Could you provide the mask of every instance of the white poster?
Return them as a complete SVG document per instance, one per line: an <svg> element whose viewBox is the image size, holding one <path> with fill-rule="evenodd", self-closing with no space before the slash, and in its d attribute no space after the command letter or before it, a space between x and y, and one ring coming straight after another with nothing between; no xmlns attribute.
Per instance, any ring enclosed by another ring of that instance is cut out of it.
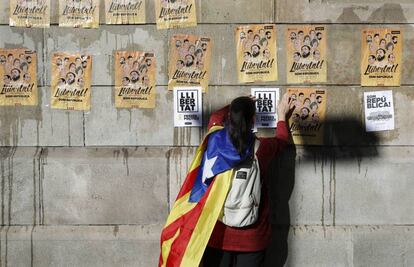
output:
<svg viewBox="0 0 414 267"><path fill-rule="evenodd" d="M278 119L276 110L277 111L276 107L279 100L279 88L251 88L251 95L257 99L256 104L256 119L255 128L276 128Z"/></svg>
<svg viewBox="0 0 414 267"><path fill-rule="evenodd" d="M365 114L365 123L367 132L379 131L394 130L395 124L394 111L393 96L392 91L382 91L364 92Z"/></svg>
<svg viewBox="0 0 414 267"><path fill-rule="evenodd" d="M174 127L202 127L202 87L174 87Z"/></svg>

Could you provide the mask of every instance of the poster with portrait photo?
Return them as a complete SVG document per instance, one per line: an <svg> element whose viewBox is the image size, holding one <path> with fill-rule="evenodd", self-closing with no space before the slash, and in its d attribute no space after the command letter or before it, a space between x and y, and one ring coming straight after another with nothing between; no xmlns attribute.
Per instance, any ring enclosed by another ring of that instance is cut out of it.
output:
<svg viewBox="0 0 414 267"><path fill-rule="evenodd" d="M276 26L272 24L264 24L260 25L244 25L236 27L235 35L237 47L237 59L238 79L240 83L264 82L271 81L275 81L278 79L277 58L276 30Z"/></svg>
<svg viewBox="0 0 414 267"><path fill-rule="evenodd" d="M106 24L145 24L146 20L145 4L146 0L105 0Z"/></svg>
<svg viewBox="0 0 414 267"><path fill-rule="evenodd" d="M202 127L202 87L176 87L173 89L174 99L174 127Z"/></svg>
<svg viewBox="0 0 414 267"><path fill-rule="evenodd" d="M402 58L402 47L403 37L402 30L398 29L368 29L362 31L362 42L361 65L361 86L400 86L401 82Z"/></svg>
<svg viewBox="0 0 414 267"><path fill-rule="evenodd" d="M297 25L287 27L285 34L287 65L287 82L292 84L309 83L322 83L327 81L327 63L326 59L327 47L327 35L326 26L318 25Z"/></svg>
<svg viewBox="0 0 414 267"><path fill-rule="evenodd" d="M100 0L59 0L59 26L62 27L88 28L99 28L99 8Z"/></svg>
<svg viewBox="0 0 414 267"><path fill-rule="evenodd" d="M394 106L393 101L393 92L390 90L386 91L364 92L365 114L365 124L367 132L381 131L394 130L395 126Z"/></svg>
<svg viewBox="0 0 414 267"><path fill-rule="evenodd" d="M323 145L324 137L324 128L327 97L327 93L325 89L301 88L288 88L289 97L294 101L294 109L289 120L289 125L294 144L303 145Z"/></svg>
<svg viewBox="0 0 414 267"><path fill-rule="evenodd" d="M193 27L197 26L196 5L194 0L155 0L155 12L157 28L158 29L178 28Z"/></svg>
<svg viewBox="0 0 414 267"><path fill-rule="evenodd" d="M9 22L10 26L15 27L42 28L46 28L50 27L50 0L10 0L10 17Z"/></svg>
<svg viewBox="0 0 414 267"><path fill-rule="evenodd" d="M85 111L90 110L91 84L91 76L92 60L91 56L82 54L69 54L62 52L58 52L53 55L52 59L51 106L53 109L76 110L80 110Z"/></svg>
<svg viewBox="0 0 414 267"><path fill-rule="evenodd" d="M150 53L134 51L117 51L115 54L115 104L116 108L155 108L156 92L156 83L155 79L156 73L156 59L154 53Z"/></svg>
<svg viewBox="0 0 414 267"><path fill-rule="evenodd" d="M201 86L204 93L207 92L208 88L211 56L212 42L210 38L198 36L177 34L172 36L171 41L169 55L169 76L168 89L172 91L174 87L197 86Z"/></svg>
<svg viewBox="0 0 414 267"><path fill-rule="evenodd" d="M251 88L251 95L256 98L256 111L255 128L276 128L278 119L277 114L277 105L279 101L279 97L280 92L279 88Z"/></svg>
<svg viewBox="0 0 414 267"><path fill-rule="evenodd" d="M23 49L0 49L0 74L1 78L0 83L0 106L34 106L38 104L37 72L37 56L36 52Z"/></svg>

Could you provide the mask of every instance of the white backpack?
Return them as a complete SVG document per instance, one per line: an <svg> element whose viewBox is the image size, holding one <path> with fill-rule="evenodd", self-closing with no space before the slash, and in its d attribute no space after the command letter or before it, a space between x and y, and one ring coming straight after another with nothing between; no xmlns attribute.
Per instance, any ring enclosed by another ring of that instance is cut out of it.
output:
<svg viewBox="0 0 414 267"><path fill-rule="evenodd" d="M234 168L232 184L226 199L222 212L222 217L220 220L226 225L233 227L243 227L251 225L257 221L259 214L259 208L261 196L261 184L259 163L256 155L260 142L256 139L255 142L254 157L241 163L240 165Z"/></svg>

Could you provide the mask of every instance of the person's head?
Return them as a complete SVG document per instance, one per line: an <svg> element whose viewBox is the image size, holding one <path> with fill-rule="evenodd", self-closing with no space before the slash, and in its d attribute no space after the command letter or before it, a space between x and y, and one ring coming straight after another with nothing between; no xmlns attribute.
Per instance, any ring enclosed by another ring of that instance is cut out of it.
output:
<svg viewBox="0 0 414 267"><path fill-rule="evenodd" d="M124 65L126 61L125 58L126 57L121 57L120 60L120 64L123 65Z"/></svg>
<svg viewBox="0 0 414 267"><path fill-rule="evenodd" d="M386 44L386 40L385 39L381 39L380 42L380 47L385 48Z"/></svg>
<svg viewBox="0 0 414 267"><path fill-rule="evenodd" d="M194 61L194 56L189 54L185 57L185 63L187 67L191 67L193 65Z"/></svg>
<svg viewBox="0 0 414 267"><path fill-rule="evenodd" d="M190 45L188 49L188 53L190 54L194 54L196 49L194 45Z"/></svg>
<svg viewBox="0 0 414 267"><path fill-rule="evenodd" d="M153 59L149 58L147 59L146 60L146 64L149 68L152 64L152 60Z"/></svg>
<svg viewBox="0 0 414 267"><path fill-rule="evenodd" d="M240 39L245 39L246 37L246 33L244 32L240 32Z"/></svg>
<svg viewBox="0 0 414 267"><path fill-rule="evenodd" d="M374 39L377 44L379 44L380 38L379 34L377 33L375 34L374 35Z"/></svg>
<svg viewBox="0 0 414 267"><path fill-rule="evenodd" d="M13 63L13 66L16 68L20 68L21 61L17 58L16 58Z"/></svg>
<svg viewBox="0 0 414 267"><path fill-rule="evenodd" d="M66 76L66 80L68 85L70 85L74 83L75 81L76 75L74 73L70 72L68 72Z"/></svg>
<svg viewBox="0 0 414 267"><path fill-rule="evenodd" d="M312 102L310 105L310 107L311 111L315 113L318 109L318 104L316 102Z"/></svg>
<svg viewBox="0 0 414 267"><path fill-rule="evenodd" d="M309 98L306 98L303 103L303 106L308 107L310 106L311 102Z"/></svg>
<svg viewBox="0 0 414 267"><path fill-rule="evenodd" d="M308 107L303 107L300 112L300 116L302 120L303 118L303 120L307 118L308 118L310 111Z"/></svg>
<svg viewBox="0 0 414 267"><path fill-rule="evenodd" d="M6 63L6 56L5 55L1 55L0 58L0 63L2 64Z"/></svg>
<svg viewBox="0 0 414 267"><path fill-rule="evenodd" d="M375 63L376 59L377 58L373 55L370 55L368 59L368 63L371 65Z"/></svg>
<svg viewBox="0 0 414 267"><path fill-rule="evenodd" d="M316 98L316 102L319 104L321 104L323 100L323 97L320 95L319 94Z"/></svg>
<svg viewBox="0 0 414 267"><path fill-rule="evenodd" d="M29 73L25 73L23 76L23 80L28 83L30 82L31 78Z"/></svg>
<svg viewBox="0 0 414 267"><path fill-rule="evenodd" d="M271 39L272 38L272 34L271 31L267 31L266 33L266 37L267 39Z"/></svg>
<svg viewBox="0 0 414 267"><path fill-rule="evenodd" d="M313 50L314 49L315 51L315 48L316 50L319 44L318 40L314 39L313 38L310 44Z"/></svg>
<svg viewBox="0 0 414 267"><path fill-rule="evenodd" d="M367 43L371 43L372 41L372 35L367 35L366 37L366 41Z"/></svg>
<svg viewBox="0 0 414 267"><path fill-rule="evenodd" d="M182 43L181 40L176 40L175 45L176 45L176 49L177 48L181 47Z"/></svg>
<svg viewBox="0 0 414 267"><path fill-rule="evenodd" d="M251 138L252 133L251 130L253 126L254 122L256 109L254 101L248 97L244 96L236 98L232 101L230 107L228 125L228 129L230 136L232 142L237 151L241 154L248 144L249 138Z"/></svg>
<svg viewBox="0 0 414 267"><path fill-rule="evenodd" d="M394 48L394 44L392 43L388 43L386 46L386 48L389 53L393 52Z"/></svg>
<svg viewBox="0 0 414 267"><path fill-rule="evenodd" d="M75 63L71 63L69 66L69 71L71 72L75 72L76 70L76 64Z"/></svg>
<svg viewBox="0 0 414 267"><path fill-rule="evenodd" d="M11 77L13 81L18 81L20 78L21 71L17 68L15 68L11 70Z"/></svg>
<svg viewBox="0 0 414 267"><path fill-rule="evenodd" d="M304 41L303 41L305 45L310 45L311 41L311 39L309 35L307 35L304 37Z"/></svg>
<svg viewBox="0 0 414 267"><path fill-rule="evenodd" d="M25 62L23 62L20 66L20 70L21 68L22 72L27 73L28 71L29 65Z"/></svg>
<svg viewBox="0 0 414 267"><path fill-rule="evenodd" d="M4 75L3 78L4 85L5 83L6 85L10 83L11 81L11 76L9 75Z"/></svg>
<svg viewBox="0 0 414 267"><path fill-rule="evenodd" d="M260 53L260 47L257 45L253 45L251 48L251 53L253 57L257 57Z"/></svg>
<svg viewBox="0 0 414 267"><path fill-rule="evenodd" d="M127 86L129 84L130 80L128 77L123 77L122 80L122 84L123 86Z"/></svg>
<svg viewBox="0 0 414 267"><path fill-rule="evenodd" d="M139 80L139 73L137 71L134 71L130 72L131 81L134 83L138 82Z"/></svg>
<svg viewBox="0 0 414 267"><path fill-rule="evenodd" d="M202 59L204 54L202 49L197 49L194 54L197 59L200 60Z"/></svg>
<svg viewBox="0 0 414 267"><path fill-rule="evenodd" d="M176 64L177 69L182 69L184 66L184 62L182 60L178 60Z"/></svg>
<svg viewBox="0 0 414 267"><path fill-rule="evenodd" d="M260 40L260 46L264 47L264 48L268 47L268 39L264 38Z"/></svg>
<svg viewBox="0 0 414 267"><path fill-rule="evenodd" d="M318 40L322 40L322 33L320 32L319 31L316 35Z"/></svg>
<svg viewBox="0 0 414 267"><path fill-rule="evenodd" d="M270 59L271 55L270 50L269 49L265 49L263 52L263 57L267 59Z"/></svg>
<svg viewBox="0 0 414 267"><path fill-rule="evenodd" d="M251 57L251 53L247 51L245 52L244 53L244 59L245 61L249 61Z"/></svg>
<svg viewBox="0 0 414 267"><path fill-rule="evenodd" d="M395 55L393 54L389 54L388 57L388 62L391 63L395 63Z"/></svg>
<svg viewBox="0 0 414 267"><path fill-rule="evenodd" d="M393 36L392 38L392 42L395 44L399 43L398 42L398 36Z"/></svg>
<svg viewBox="0 0 414 267"><path fill-rule="evenodd" d="M256 34L254 37L254 42L259 43L260 41L260 36Z"/></svg>
<svg viewBox="0 0 414 267"><path fill-rule="evenodd" d="M319 61L321 56L320 51L319 50L315 50L313 53L313 59L317 61Z"/></svg>
<svg viewBox="0 0 414 267"><path fill-rule="evenodd" d="M385 51L385 50L381 48L377 50L377 59L378 61L382 61L385 57L386 52Z"/></svg>
<svg viewBox="0 0 414 267"><path fill-rule="evenodd" d="M297 39L296 38L296 32L291 32L290 35L291 40Z"/></svg>
<svg viewBox="0 0 414 267"><path fill-rule="evenodd" d="M302 54L302 58L306 58L309 57L310 53L310 47L306 45L302 46L301 50Z"/></svg>
<svg viewBox="0 0 414 267"><path fill-rule="evenodd" d="M299 52L295 52L293 56L293 58L295 62L299 62L301 58L301 54Z"/></svg>

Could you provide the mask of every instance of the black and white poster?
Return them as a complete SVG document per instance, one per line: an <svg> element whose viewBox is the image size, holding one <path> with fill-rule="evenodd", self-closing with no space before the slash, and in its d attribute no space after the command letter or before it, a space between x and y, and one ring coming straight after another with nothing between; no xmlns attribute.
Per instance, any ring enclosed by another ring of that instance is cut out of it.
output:
<svg viewBox="0 0 414 267"><path fill-rule="evenodd" d="M392 90L382 91L364 92L365 114L365 123L367 132L379 131L394 130L395 126L394 107Z"/></svg>
<svg viewBox="0 0 414 267"><path fill-rule="evenodd" d="M276 128L278 118L277 117L277 104L279 100L279 88L251 88L251 95L256 98L256 119L255 128Z"/></svg>
<svg viewBox="0 0 414 267"><path fill-rule="evenodd" d="M174 87L174 127L202 127L202 87Z"/></svg>

